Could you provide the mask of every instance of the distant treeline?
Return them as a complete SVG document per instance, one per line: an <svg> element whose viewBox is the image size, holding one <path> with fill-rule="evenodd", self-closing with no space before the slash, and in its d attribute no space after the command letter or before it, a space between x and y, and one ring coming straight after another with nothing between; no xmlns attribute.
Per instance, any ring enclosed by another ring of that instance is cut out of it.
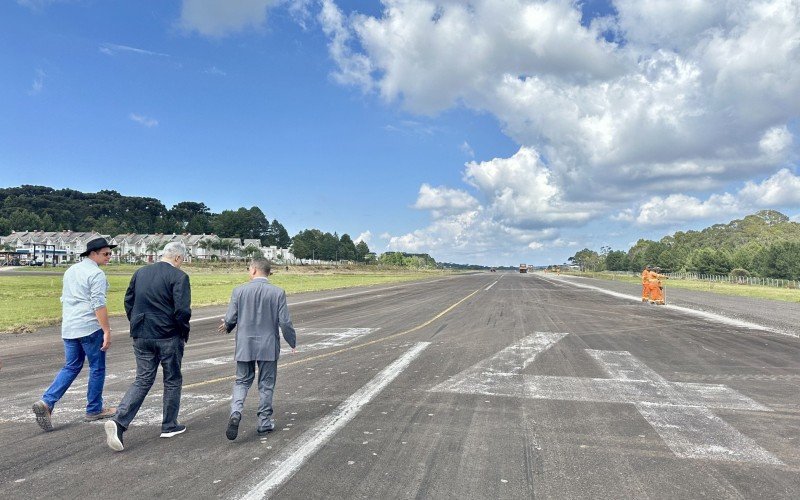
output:
<svg viewBox="0 0 800 500"><path fill-rule="evenodd" d="M440 262L438 265L439 268L447 269L464 270L487 270L491 269L502 270L516 270L519 269L515 267L503 266L496 267L492 266L488 266L473 264L462 264L447 262Z"/></svg>
<svg viewBox="0 0 800 500"><path fill-rule="evenodd" d="M427 254L422 254L399 252L387 252L382 254L379 259L379 262L383 264L407 267L424 268L434 268L438 266L434 258Z"/></svg>
<svg viewBox="0 0 800 500"><path fill-rule="evenodd" d="M202 202L183 201L169 209L157 198L126 196L112 190L103 190L96 193L85 193L71 189L55 189L43 186L24 185L19 187L0 188L0 234L6 235L13 231L59 231L63 230L92 231L113 236L124 233L203 234L215 234L223 238L259 239L263 245L292 249L296 258L328 260L366 260L370 253L366 242L355 245L350 236L324 233L317 229L304 230L292 239L282 224L276 218L270 222L260 207L242 208L214 213Z"/></svg>
<svg viewBox="0 0 800 500"><path fill-rule="evenodd" d="M598 271L602 270L639 272L647 265L659 266L665 272L694 272L704 274L753 276L795 280L800 279L800 224L792 221L784 214L771 210L764 210L726 224L717 224L699 231L679 231L658 241L641 239L628 251L614 250L605 246L598 252L585 248L568 260L586 270Z"/></svg>

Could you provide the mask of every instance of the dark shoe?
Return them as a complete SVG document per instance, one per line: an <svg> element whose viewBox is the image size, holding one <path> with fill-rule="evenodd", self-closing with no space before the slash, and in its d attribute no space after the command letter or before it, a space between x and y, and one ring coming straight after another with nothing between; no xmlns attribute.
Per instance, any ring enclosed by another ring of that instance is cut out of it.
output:
<svg viewBox="0 0 800 500"><path fill-rule="evenodd" d="M161 438L170 438L186 431L186 426L184 425L178 424L173 430L169 431L163 431L160 435Z"/></svg>
<svg viewBox="0 0 800 500"><path fill-rule="evenodd" d="M85 422L89 422L103 419L113 417L116 413L116 407L104 408L101 412L92 414L86 413L84 420Z"/></svg>
<svg viewBox="0 0 800 500"><path fill-rule="evenodd" d="M53 430L51 419L51 409L42 399L34 403L32 409L35 415L37 423L43 430L48 432Z"/></svg>
<svg viewBox="0 0 800 500"><path fill-rule="evenodd" d="M263 425L259 425L257 428L257 433L260 434L266 434L273 431L275 427L275 424L274 419L270 419L267 423Z"/></svg>
<svg viewBox="0 0 800 500"><path fill-rule="evenodd" d="M104 424L104 429L106 434L107 444L113 451L123 451L124 447L123 442L123 434L124 430L122 426L112 419Z"/></svg>
<svg viewBox="0 0 800 500"><path fill-rule="evenodd" d="M241 419L241 412L234 412L230 417L227 428L226 432L226 436L228 440L235 440L238 434L238 430Z"/></svg>

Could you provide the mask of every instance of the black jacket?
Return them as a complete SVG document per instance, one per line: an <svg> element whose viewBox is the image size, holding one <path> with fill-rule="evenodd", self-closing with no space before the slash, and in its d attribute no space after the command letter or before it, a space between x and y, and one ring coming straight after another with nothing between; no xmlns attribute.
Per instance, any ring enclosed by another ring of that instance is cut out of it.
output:
<svg viewBox="0 0 800 500"><path fill-rule="evenodd" d="M130 336L136 338L144 338L161 339L179 336L188 341L190 327L191 307L191 295L189 278L186 273L166 262L158 262L138 269L131 279L125 295L125 310L130 323Z"/></svg>

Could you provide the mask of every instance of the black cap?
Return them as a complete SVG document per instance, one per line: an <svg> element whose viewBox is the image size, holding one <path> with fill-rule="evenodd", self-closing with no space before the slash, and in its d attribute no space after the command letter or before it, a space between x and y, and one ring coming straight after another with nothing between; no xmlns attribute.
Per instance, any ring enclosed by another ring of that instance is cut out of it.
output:
<svg viewBox="0 0 800 500"><path fill-rule="evenodd" d="M82 257L88 256L92 251L96 251L106 247L112 249L118 246L109 244L107 240L101 237L92 240L87 243L86 251L83 252L79 255Z"/></svg>

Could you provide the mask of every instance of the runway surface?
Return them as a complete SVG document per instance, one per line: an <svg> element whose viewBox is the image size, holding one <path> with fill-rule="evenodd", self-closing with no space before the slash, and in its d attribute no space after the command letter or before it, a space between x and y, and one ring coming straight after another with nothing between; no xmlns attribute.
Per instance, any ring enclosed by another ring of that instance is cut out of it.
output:
<svg viewBox="0 0 800 500"><path fill-rule="evenodd" d="M800 498L800 339L766 324L759 328L757 312L748 312L748 322L725 321L725 314L696 315L679 307L651 307L631 299L541 275L485 273L407 284L294 295L289 301L300 347L297 354L281 353L274 404L277 429L263 438L256 434L257 388L250 390L238 439L225 439L233 372L233 337L215 333L223 307L196 309L183 364L184 383L181 418L188 432L170 439L159 439L161 415L161 374L125 438L125 451L116 454L106 447L102 423L83 423L87 366L53 413L54 432L44 433L37 427L30 409L63 364L63 347L56 327L30 335L0 337L0 498L370 498ZM113 321L114 342L107 361L106 402L116 404L134 379L135 365L124 321ZM798 305L786 304L790 318Z"/></svg>

